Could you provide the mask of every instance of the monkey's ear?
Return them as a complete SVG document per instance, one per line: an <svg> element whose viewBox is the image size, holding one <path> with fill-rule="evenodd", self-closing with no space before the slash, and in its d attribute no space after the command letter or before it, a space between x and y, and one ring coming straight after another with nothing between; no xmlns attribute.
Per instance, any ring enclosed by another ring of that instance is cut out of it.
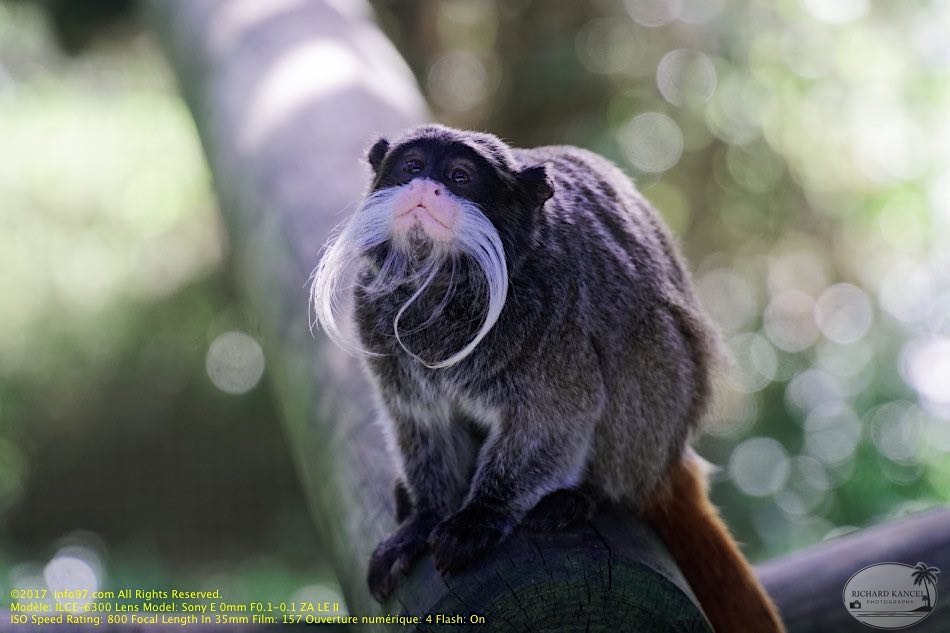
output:
<svg viewBox="0 0 950 633"><path fill-rule="evenodd" d="M379 174L379 169L384 158L390 147L389 141L384 138L379 138L369 150L367 158L375 174Z"/></svg>
<svg viewBox="0 0 950 633"><path fill-rule="evenodd" d="M547 177L546 167L543 165L538 165L525 168L518 173L518 180L521 186L531 201L539 206L543 205L554 193L553 185Z"/></svg>

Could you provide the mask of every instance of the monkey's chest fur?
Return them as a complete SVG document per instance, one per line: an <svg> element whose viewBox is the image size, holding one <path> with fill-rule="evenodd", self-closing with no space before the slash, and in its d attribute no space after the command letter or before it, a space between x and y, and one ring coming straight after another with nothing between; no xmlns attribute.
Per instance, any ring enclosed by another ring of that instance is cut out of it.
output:
<svg viewBox="0 0 950 633"><path fill-rule="evenodd" d="M475 350L455 366L430 370L418 361L438 362L461 349L478 332L486 302L466 276L456 278L450 295L448 277L439 279L400 316L400 336L409 353L397 342L392 321L415 288L405 287L381 295L357 291L355 315L363 345L376 355L367 362L385 407L384 415L400 452L425 450L411 441L413 425L458 434L462 447L458 461L461 478L470 477L485 438L517 434L537 437L551 460L573 455L560 471L562 488L584 484L610 499L641 505L655 489L703 413L709 391L708 372L714 337L696 300L684 268L660 220L621 172L592 154L566 148L519 150L526 162L546 162L556 193L546 205L534 245L511 274L507 299L499 320ZM577 443L578 451L563 451L556 441Z"/></svg>
<svg viewBox="0 0 950 633"><path fill-rule="evenodd" d="M500 413L514 386L518 355L544 328L540 318L540 301L526 297L509 303L495 327L471 354L457 365L440 369L427 368L420 359L434 364L463 348L477 333L484 317L486 299L471 281L474 271L456 263L454 274L444 269L429 287L400 315L398 340L394 322L401 308L417 289L413 284L380 295L357 291L356 313L361 341L374 356L368 359L368 366L390 413L426 425L454 425L459 433L472 432L480 436L498 423Z"/></svg>

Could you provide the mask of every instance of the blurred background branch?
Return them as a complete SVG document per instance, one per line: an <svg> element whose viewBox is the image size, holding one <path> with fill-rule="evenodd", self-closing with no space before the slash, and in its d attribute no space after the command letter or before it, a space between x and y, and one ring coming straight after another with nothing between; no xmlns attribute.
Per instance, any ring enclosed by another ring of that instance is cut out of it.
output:
<svg viewBox="0 0 950 633"><path fill-rule="evenodd" d="M861 630L864 624L857 624L843 604L844 588L853 574L869 566L888 561L903 561L907 566L926 559L928 565L943 569L950 568L950 508L940 508L873 527L806 548L790 555L769 561L759 566L759 576L778 606L788 631L805 633L830 631ZM938 601L926 618L913 626L916 633L940 633L946 630L950 615L950 601Z"/></svg>

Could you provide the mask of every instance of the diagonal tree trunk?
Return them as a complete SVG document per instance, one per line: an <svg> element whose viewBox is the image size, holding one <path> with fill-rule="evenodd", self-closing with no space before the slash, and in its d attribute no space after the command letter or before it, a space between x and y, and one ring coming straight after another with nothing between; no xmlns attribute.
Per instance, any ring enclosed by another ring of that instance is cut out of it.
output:
<svg viewBox="0 0 950 633"><path fill-rule="evenodd" d="M148 5L148 16L158 31L192 113L211 168L227 232L236 280L255 319L260 319L271 387L275 389L316 526L329 551L335 552L340 583L353 611L371 610L359 569L391 522L389 462L373 422L370 389L357 364L309 329L308 279L325 240L358 200L369 174L359 163L373 134L391 134L425 119L425 106L400 58L369 20L366 7L360 2L209 0L157 0ZM335 7L349 7L344 15Z"/></svg>

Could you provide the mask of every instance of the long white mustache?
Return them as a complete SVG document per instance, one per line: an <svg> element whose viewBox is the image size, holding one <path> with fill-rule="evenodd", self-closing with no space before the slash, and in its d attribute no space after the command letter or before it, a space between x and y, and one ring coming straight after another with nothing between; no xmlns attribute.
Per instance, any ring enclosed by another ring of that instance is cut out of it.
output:
<svg viewBox="0 0 950 633"><path fill-rule="evenodd" d="M399 345L409 354L427 367L435 369L455 365L472 353L498 320L506 300L509 278L502 243L496 229L476 204L449 194L462 212L454 237L448 242L430 241L431 247L422 259L413 256L407 236L394 237L391 227L396 210L392 203L404 185L378 191L370 195L327 244L323 255L315 271L312 286L312 301L315 312L315 321L337 345L353 355L374 356L378 354L365 349L358 341L344 333L340 318L345 298L355 289L355 281L350 281L355 266L368 250L392 241L385 258L374 278L362 287L370 294L390 292L405 284L416 286L416 290L399 309L393 320L393 328ZM487 293L487 307L483 324L476 335L462 349L442 361L428 361L419 357L404 345L400 332L400 320L403 314L427 289L447 262L451 264L451 277L445 296L430 316L418 329L426 327L436 320L451 297L454 287L455 259L461 255L467 257L476 264L483 278L477 290Z"/></svg>

